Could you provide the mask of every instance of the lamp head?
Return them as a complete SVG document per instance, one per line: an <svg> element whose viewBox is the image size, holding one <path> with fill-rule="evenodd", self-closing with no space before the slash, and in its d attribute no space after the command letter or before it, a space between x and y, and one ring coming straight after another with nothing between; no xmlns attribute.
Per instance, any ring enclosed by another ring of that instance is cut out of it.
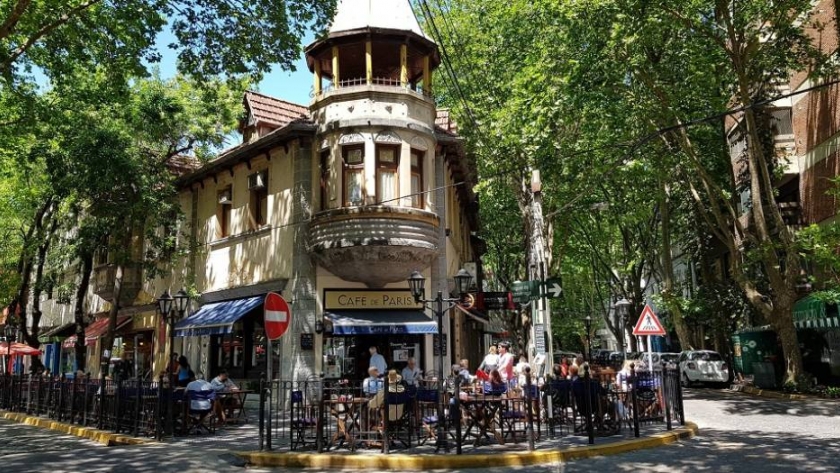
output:
<svg viewBox="0 0 840 473"><path fill-rule="evenodd" d="M189 296L183 288L174 296L175 306L175 310L180 313L184 313L186 310L189 303Z"/></svg>
<svg viewBox="0 0 840 473"><path fill-rule="evenodd" d="M589 332L592 324L592 319L590 315L587 315L584 320L584 322L587 332Z"/></svg>
<svg viewBox="0 0 840 473"><path fill-rule="evenodd" d="M456 289L461 297L468 292L472 281L472 277L469 272L462 268L458 272L454 278L455 279Z"/></svg>
<svg viewBox="0 0 840 473"><path fill-rule="evenodd" d="M321 335L324 331L324 322L321 320L319 320L315 322L315 333Z"/></svg>
<svg viewBox="0 0 840 473"><path fill-rule="evenodd" d="M620 316L625 317L628 315L629 309L632 304L626 298L622 298L622 299L616 302L615 305L617 311Z"/></svg>
<svg viewBox="0 0 840 473"><path fill-rule="evenodd" d="M168 317L173 308L174 298L170 294L168 289L157 299L158 309L163 317Z"/></svg>
<svg viewBox="0 0 840 473"><path fill-rule="evenodd" d="M409 277L408 280L410 291L416 302L420 302L420 301L425 293L425 279L423 275L418 271L413 271Z"/></svg>

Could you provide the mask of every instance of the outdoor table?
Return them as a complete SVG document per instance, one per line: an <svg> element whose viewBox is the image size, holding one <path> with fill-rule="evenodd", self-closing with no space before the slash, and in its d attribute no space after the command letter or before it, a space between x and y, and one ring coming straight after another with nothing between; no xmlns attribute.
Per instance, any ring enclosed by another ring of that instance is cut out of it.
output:
<svg viewBox="0 0 840 473"><path fill-rule="evenodd" d="M248 419L245 407L245 403L249 394L252 394L256 391L250 390L232 390L230 391L225 391L217 392L217 401L223 409L226 409L226 423L236 423L241 421L247 423ZM224 399L232 399L236 401L233 405L225 407ZM237 404L239 408L238 412L235 412Z"/></svg>
<svg viewBox="0 0 840 473"><path fill-rule="evenodd" d="M500 396L470 396L465 399L461 400L460 403L462 410L467 416L467 425L460 439L462 443L471 436L472 428L477 428L478 432L476 436L475 446L479 446L480 442L483 438L489 438L488 432L492 432L499 443L504 445L504 439L500 432L495 429L493 424L498 422L498 415L505 402L504 398Z"/></svg>
<svg viewBox="0 0 840 473"><path fill-rule="evenodd" d="M342 443L346 441L351 449L355 451L355 444L353 434L354 429L362 430L359 424L359 414L361 407L368 403L370 399L347 396L341 396L335 399L327 399L322 402L329 408L330 415L336 419L337 429L330 441L330 445L338 447ZM343 439L339 445L334 445L339 438Z"/></svg>

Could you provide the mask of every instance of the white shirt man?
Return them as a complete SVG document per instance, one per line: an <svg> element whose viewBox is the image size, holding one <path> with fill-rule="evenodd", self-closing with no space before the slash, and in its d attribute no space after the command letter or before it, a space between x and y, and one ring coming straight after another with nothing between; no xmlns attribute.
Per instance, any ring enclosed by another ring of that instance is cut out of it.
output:
<svg viewBox="0 0 840 473"><path fill-rule="evenodd" d="M212 385L203 379L196 379L187 384L186 389L187 395L191 391L213 391ZM212 407L212 401L205 399L199 400L190 400L190 409L199 411L206 410L210 410Z"/></svg>
<svg viewBox="0 0 840 473"><path fill-rule="evenodd" d="M369 367L373 367L377 368L379 375L387 374L387 364L385 358L380 354L379 354L376 346L371 346L369 350L371 355Z"/></svg>
<svg viewBox="0 0 840 473"><path fill-rule="evenodd" d="M401 375L404 382L408 385L415 386L420 378L421 374L420 370L417 367L415 358L411 357L413 358L409 358L407 366L402 370Z"/></svg>
<svg viewBox="0 0 840 473"><path fill-rule="evenodd" d="M506 342L502 342L499 346L500 356L498 369L500 373L501 377L504 382L508 382L514 379L513 366L514 368L514 358L512 354L508 352L509 344Z"/></svg>
<svg viewBox="0 0 840 473"><path fill-rule="evenodd" d="M368 395L374 395L382 389L382 380L379 379L379 374L378 370L375 366L371 366L368 370L370 376L363 381L363 392Z"/></svg>

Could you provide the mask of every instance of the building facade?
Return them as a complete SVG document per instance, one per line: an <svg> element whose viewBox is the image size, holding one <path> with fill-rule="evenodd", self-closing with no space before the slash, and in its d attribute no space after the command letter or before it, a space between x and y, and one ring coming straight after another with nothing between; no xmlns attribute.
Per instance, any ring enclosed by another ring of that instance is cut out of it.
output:
<svg viewBox="0 0 840 473"><path fill-rule="evenodd" d="M411 356L425 372L435 371L437 350L442 347L445 363L468 354L464 345L483 330L483 321L461 310L449 311L443 318L443 334L438 334L437 321L410 297L407 278L415 269L427 277L427 296L453 291L452 277L465 263L477 261L477 199L472 190L476 169L447 111L435 109L432 76L440 61L436 44L423 33L408 2L342 0L328 34L305 49L313 81L314 97L307 107L253 92L244 94L243 143L222 153L217 159L179 177L179 202L186 218L183 243L191 246L188 256L173 267L171 276L147 282L139 266L127 271L128 298L118 315L118 338L112 357L124 349L139 362L144 372L157 374L164 370L170 332L155 310L154 299L167 288L174 292L187 285L201 294L175 326L173 351L188 357L195 371L211 376L224 367L236 378L255 379L266 371L268 356L273 356L275 376L286 379L325 375L361 379L367 373L370 346L377 346L389 366L400 369ZM266 293L278 292L290 303L291 321L289 332L269 349L264 329L262 304ZM95 269L90 308L92 313L106 313L114 267L105 260ZM44 321L58 331L46 335L70 352L74 340L58 329L73 319L61 306ZM89 359L96 359L105 347L97 346L102 322L94 321L88 328L91 346ZM69 371L68 354L60 370Z"/></svg>

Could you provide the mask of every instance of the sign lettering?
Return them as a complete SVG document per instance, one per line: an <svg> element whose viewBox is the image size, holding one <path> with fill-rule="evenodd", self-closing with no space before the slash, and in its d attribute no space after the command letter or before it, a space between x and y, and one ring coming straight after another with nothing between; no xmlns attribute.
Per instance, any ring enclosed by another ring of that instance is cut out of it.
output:
<svg viewBox="0 0 840 473"><path fill-rule="evenodd" d="M409 290L391 290L371 291L363 290L359 291L353 290L325 290L324 295L324 309L329 310L370 309L391 309L395 310L414 309L422 309L421 305L415 302Z"/></svg>

